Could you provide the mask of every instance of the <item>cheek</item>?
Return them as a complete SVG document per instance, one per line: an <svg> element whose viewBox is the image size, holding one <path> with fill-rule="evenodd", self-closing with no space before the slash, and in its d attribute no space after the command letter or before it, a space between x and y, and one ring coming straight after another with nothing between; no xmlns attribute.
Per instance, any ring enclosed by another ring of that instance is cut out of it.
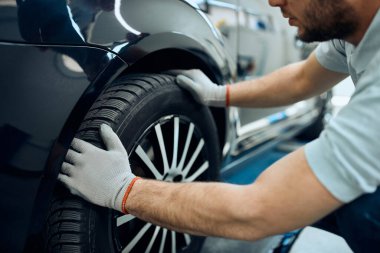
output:
<svg viewBox="0 0 380 253"><path fill-rule="evenodd" d="M301 17L302 25L306 27L308 27L313 26L318 24L320 20L326 20L320 15L323 15L323 10L320 10L319 7L311 5L307 7L306 6L304 13L303 11L303 15Z"/></svg>

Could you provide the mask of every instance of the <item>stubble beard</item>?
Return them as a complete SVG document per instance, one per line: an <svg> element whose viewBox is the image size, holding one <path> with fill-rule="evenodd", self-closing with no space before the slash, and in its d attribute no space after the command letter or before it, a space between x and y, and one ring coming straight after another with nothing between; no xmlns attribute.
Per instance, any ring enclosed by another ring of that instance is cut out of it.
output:
<svg viewBox="0 0 380 253"><path fill-rule="evenodd" d="M302 28L299 28L298 37L305 42L320 42L335 39L344 39L356 32L359 23L358 16L353 7L347 4L345 0L341 1L329 0L314 0L305 11L305 22Z"/></svg>

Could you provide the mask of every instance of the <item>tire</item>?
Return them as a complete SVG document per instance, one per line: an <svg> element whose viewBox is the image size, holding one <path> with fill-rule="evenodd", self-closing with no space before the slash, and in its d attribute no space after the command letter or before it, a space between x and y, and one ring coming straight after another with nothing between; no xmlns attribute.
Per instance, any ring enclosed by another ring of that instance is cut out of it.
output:
<svg viewBox="0 0 380 253"><path fill-rule="evenodd" d="M327 118L332 114L332 108L330 104L330 101L332 97L332 93L333 92L329 91L320 96L318 103L318 105L321 109L320 113L312 124L308 126L300 133L296 136L297 139L302 141L306 141L308 142L313 140L319 137L319 136L324 129L327 122Z"/></svg>
<svg viewBox="0 0 380 253"><path fill-rule="evenodd" d="M132 171L137 175L147 178L153 178L174 182L199 180L206 181L217 179L220 160L219 146L216 127L209 109L194 102L190 95L182 90L175 84L174 77L168 75L150 74L141 74L130 76L122 77L104 91L91 108L81 125L76 137L83 139L103 148L98 131L100 124L105 123L111 126L119 136L130 156ZM158 227L128 215L93 205L71 194L61 186L56 189L55 196L52 202L46 229L46 252L122 252L192 252L200 251L204 238L181 234ZM152 162L156 170L152 168L148 161Z"/></svg>
<svg viewBox="0 0 380 253"><path fill-rule="evenodd" d="M324 118L324 114L322 113L320 113L314 122L309 126L304 129L296 138L302 141L311 141L319 137L320 134L323 130L325 126Z"/></svg>

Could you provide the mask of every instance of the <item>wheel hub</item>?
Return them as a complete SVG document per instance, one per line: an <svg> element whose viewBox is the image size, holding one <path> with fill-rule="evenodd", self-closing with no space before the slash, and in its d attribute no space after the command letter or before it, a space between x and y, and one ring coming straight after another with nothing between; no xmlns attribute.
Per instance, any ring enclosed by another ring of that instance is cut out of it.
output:
<svg viewBox="0 0 380 253"><path fill-rule="evenodd" d="M164 176L163 181L172 182L179 182L183 181L184 177L181 173L175 172L173 173L169 173Z"/></svg>
<svg viewBox="0 0 380 253"><path fill-rule="evenodd" d="M130 159L143 168L146 177L169 182L191 182L201 178L209 167L208 155L204 152L205 148L205 141L199 133L194 123L184 117L171 115L163 117L149 127L137 142L136 146L132 149ZM179 233L148 223L141 221L131 215L116 216L116 224L118 243L122 252L151 252L151 250L161 252L177 252L187 248L190 244L192 239L188 234Z"/></svg>

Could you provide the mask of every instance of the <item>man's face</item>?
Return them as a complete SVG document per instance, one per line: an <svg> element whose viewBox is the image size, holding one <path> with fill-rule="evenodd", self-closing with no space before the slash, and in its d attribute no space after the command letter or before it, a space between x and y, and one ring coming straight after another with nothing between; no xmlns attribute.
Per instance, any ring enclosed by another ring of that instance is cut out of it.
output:
<svg viewBox="0 0 380 253"><path fill-rule="evenodd" d="M269 0L270 5L280 7L284 17L289 18L289 25L298 27L298 35L300 39L306 42L323 41L334 39L345 39L354 33L358 26L358 16L355 10L347 0L297 0Z"/></svg>

